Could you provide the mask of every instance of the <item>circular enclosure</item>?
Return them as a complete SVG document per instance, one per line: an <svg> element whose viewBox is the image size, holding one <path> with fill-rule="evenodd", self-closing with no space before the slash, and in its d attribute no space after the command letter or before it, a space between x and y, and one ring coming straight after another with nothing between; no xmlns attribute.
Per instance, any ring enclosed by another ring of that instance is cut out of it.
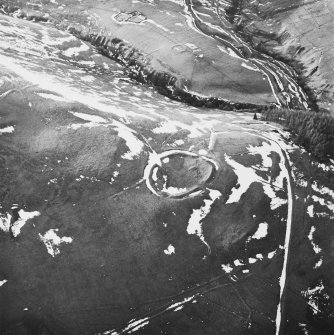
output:
<svg viewBox="0 0 334 335"><path fill-rule="evenodd" d="M217 166L214 161L206 157L195 154L191 152L174 150L160 154L160 160L150 166L149 180L150 188L155 194L166 197L173 197L177 198L189 195L204 188L207 183L212 179L217 169Z"/></svg>

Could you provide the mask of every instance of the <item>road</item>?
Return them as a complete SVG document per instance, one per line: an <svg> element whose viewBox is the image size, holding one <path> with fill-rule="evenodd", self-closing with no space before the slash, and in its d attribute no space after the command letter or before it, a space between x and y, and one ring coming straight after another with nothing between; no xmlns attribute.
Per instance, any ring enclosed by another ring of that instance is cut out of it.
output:
<svg viewBox="0 0 334 335"><path fill-rule="evenodd" d="M289 251L291 243L291 233L293 221L294 199L294 184L292 176L291 167L289 161L288 155L284 148L280 145L279 141L277 141L265 136L261 136L274 143L280 148L280 155L281 159L284 164L285 168L287 184L288 196L288 213L287 218L285 238L284 247L284 258L282 272L280 278L280 294L276 317L276 335L283 334L284 324L282 321L284 313L284 306L285 294L288 280L287 276L287 272L289 257Z"/></svg>

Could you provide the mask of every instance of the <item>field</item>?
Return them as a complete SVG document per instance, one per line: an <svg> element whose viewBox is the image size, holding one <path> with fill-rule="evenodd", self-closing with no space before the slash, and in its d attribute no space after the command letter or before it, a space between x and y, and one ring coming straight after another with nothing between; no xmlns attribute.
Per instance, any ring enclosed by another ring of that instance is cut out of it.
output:
<svg viewBox="0 0 334 335"><path fill-rule="evenodd" d="M101 54L99 49L48 23L37 23L8 16L0 15L0 75L0 334L62 335L85 334L255 334L330 334L333 327L333 254L334 162L318 163L302 148L294 144L289 135L280 125L253 119L254 114L246 111L230 111L212 108L196 108L160 95L152 86L135 81L120 64ZM149 2L115 1L119 20L130 18L125 9L129 6L141 12L153 6L151 19L141 26L142 15L129 16L136 22L123 25L115 21L105 9L109 2L101 2L81 15L74 15L81 5L76 2L62 5L44 0L45 11L56 18L62 13L85 20L97 13L104 23L110 20L109 28L133 46L155 51L150 66L154 67L175 41L159 25L181 27L173 21L182 17L177 1L160 1L164 15ZM256 103L283 102L284 94L276 99L268 81L262 81L263 74L244 69L233 79L238 83L229 91L220 81L220 76L208 66L195 73L191 88L202 94L223 94L250 102L240 83L245 83L260 94L250 93ZM181 39L187 34L190 39L181 43L196 43L211 60L217 56L208 45L218 42L188 29L174 33ZM165 57L163 67L188 79L191 54L188 49L181 58ZM244 60L229 56L229 65L223 57L217 64L225 74L232 73ZM33 6L37 21L41 21L41 6ZM161 51L151 50L159 40ZM293 83L287 76L284 86ZM164 22L168 10L172 18ZM201 86L201 80L214 84ZM153 38L144 42L143 34Z"/></svg>

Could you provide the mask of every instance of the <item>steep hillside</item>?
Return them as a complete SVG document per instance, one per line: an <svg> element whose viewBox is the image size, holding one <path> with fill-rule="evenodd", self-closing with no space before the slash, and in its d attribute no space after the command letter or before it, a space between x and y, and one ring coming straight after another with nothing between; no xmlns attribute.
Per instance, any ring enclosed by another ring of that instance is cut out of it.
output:
<svg viewBox="0 0 334 335"><path fill-rule="evenodd" d="M300 76L300 82L310 95L313 96L319 107L334 111L333 101L334 97L334 37L334 2L330 0L277 0L273 1L257 0L230 0L228 1L218 1L217 9L234 27L242 37L248 41L258 50L272 55L276 58L287 62L296 69Z"/></svg>
<svg viewBox="0 0 334 335"><path fill-rule="evenodd" d="M85 0L80 2L72 0L63 1L61 6L56 1L39 0L32 4L17 0L1 1L5 12L18 17L51 22L56 26L70 31L81 38L90 42L102 51L127 66L128 71L139 80L153 84L160 89L161 93L177 97L187 102L187 95L192 94L197 97L218 98L222 100L221 104L229 105L233 108L246 108L255 105L273 105L300 108L306 108L314 103L298 83L298 75L290 66L254 48L228 20L233 21L234 17L223 15L219 3L195 0L175 1L132 1L128 0L98 1Z"/></svg>

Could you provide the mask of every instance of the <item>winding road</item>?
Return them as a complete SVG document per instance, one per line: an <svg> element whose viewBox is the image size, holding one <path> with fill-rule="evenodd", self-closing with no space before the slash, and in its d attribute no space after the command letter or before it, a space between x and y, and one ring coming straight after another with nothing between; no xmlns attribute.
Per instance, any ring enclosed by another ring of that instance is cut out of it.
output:
<svg viewBox="0 0 334 335"><path fill-rule="evenodd" d="M191 19L192 25L198 32L216 40L222 45L221 51L233 57L238 58L243 60L258 71L262 72L267 79L270 85L278 106L293 108L291 107L308 108L308 99L306 95L293 77L297 74L289 67L285 64L277 61L273 58L257 51L240 38L233 30L230 24L217 13L217 18L213 18L219 21L220 25L204 21L200 11L196 8L192 0L185 0L185 11L187 16Z"/></svg>

